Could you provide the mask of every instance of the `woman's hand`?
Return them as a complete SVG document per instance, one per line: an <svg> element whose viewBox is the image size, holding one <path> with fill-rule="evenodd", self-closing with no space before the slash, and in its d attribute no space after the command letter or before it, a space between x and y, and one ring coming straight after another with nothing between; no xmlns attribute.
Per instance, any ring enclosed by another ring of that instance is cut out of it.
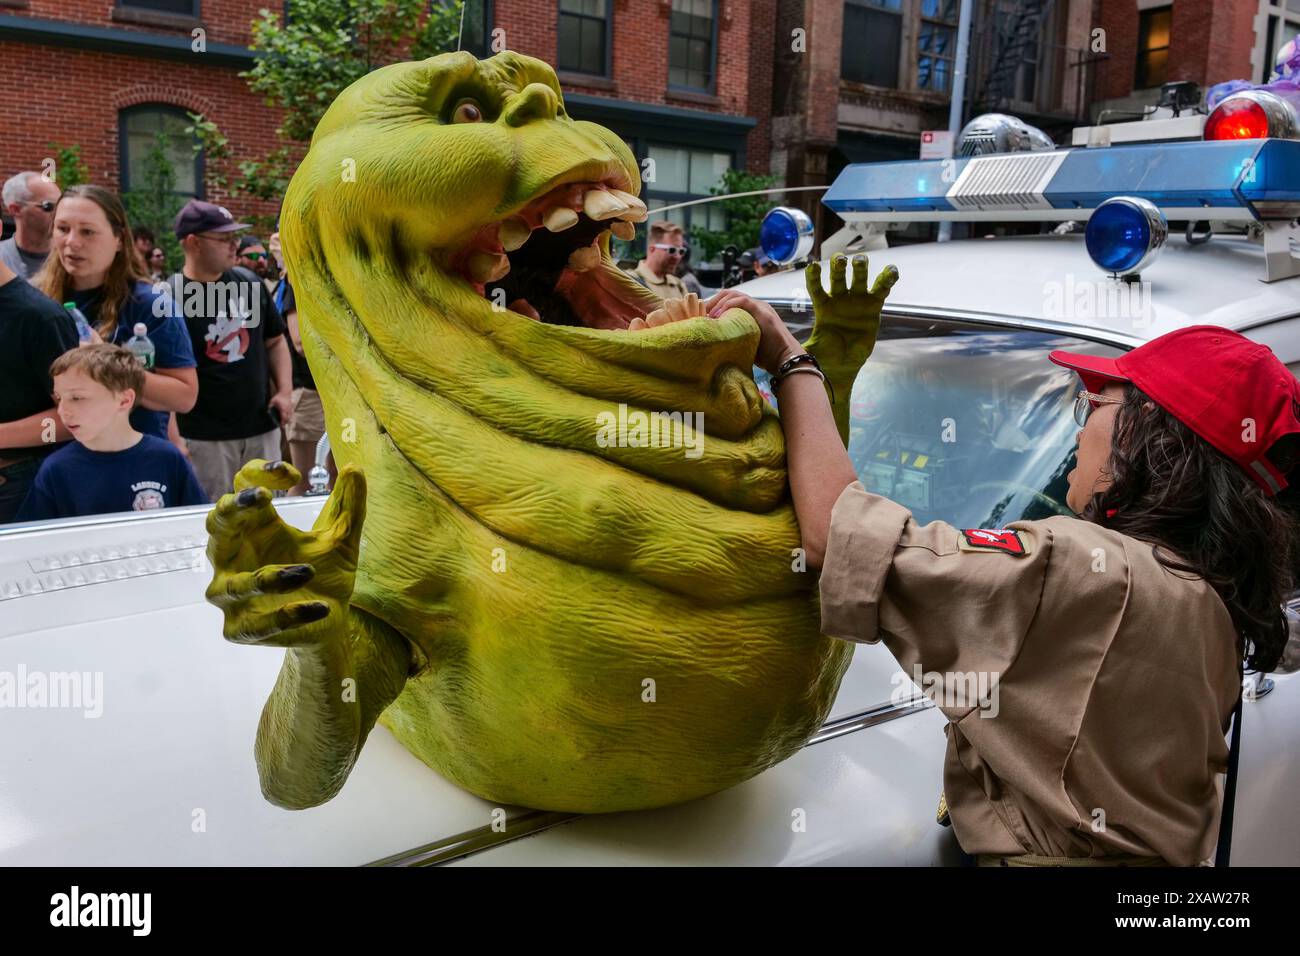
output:
<svg viewBox="0 0 1300 956"><path fill-rule="evenodd" d="M770 305L734 290L724 290L703 303L708 316L717 318L730 308L740 308L750 313L758 323L761 334L756 364L773 374L787 358L805 351L780 317Z"/></svg>

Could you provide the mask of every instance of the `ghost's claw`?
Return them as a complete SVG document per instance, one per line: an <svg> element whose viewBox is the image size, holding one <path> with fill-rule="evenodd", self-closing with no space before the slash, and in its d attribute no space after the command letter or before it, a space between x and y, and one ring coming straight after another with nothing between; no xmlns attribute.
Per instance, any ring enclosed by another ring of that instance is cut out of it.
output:
<svg viewBox="0 0 1300 956"><path fill-rule="evenodd" d="M262 459L253 459L246 463L235 476L233 486L237 492L250 487L259 487L277 490L286 490L291 488L301 480L301 473L291 464L282 460L269 461Z"/></svg>
<svg viewBox="0 0 1300 956"><path fill-rule="evenodd" d="M209 586L205 596L208 601L223 610L243 601L269 594L292 591L306 584L314 574L314 570L310 564L293 564L289 565L269 565L250 572L238 573L215 579Z"/></svg>
<svg viewBox="0 0 1300 956"><path fill-rule="evenodd" d="M233 643L250 645L295 646L312 642L313 633L308 626L327 619L332 611L330 605L323 600L290 603L263 613L241 615L227 618L223 631L225 638Z"/></svg>

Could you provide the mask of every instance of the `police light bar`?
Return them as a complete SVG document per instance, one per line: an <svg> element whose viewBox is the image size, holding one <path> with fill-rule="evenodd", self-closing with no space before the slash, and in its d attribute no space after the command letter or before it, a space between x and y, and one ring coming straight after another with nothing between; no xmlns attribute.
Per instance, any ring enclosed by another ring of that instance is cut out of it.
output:
<svg viewBox="0 0 1300 956"><path fill-rule="evenodd" d="M1267 221L1300 217L1300 140L1252 139L1050 151L934 160L855 164L844 169L823 197L824 204L847 222L882 222L988 220L1056 221L1085 219L1105 201L1119 194L1148 200L1171 220Z"/></svg>
<svg viewBox="0 0 1300 956"><path fill-rule="evenodd" d="M1205 122L1204 139L1211 140L1250 139L1271 137L1280 138L1292 138L1300 134L1300 118L1297 107L1300 102L1300 92L1257 89L1242 91L1229 95L1216 106Z"/></svg>

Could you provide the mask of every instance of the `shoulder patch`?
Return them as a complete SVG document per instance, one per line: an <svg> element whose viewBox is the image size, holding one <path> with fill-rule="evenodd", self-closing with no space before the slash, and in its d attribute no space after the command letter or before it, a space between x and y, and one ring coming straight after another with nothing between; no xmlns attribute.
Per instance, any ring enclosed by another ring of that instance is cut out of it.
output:
<svg viewBox="0 0 1300 956"><path fill-rule="evenodd" d="M1027 555L1030 550L1026 539L1015 529L961 529L958 544L960 551L995 551L1017 556Z"/></svg>

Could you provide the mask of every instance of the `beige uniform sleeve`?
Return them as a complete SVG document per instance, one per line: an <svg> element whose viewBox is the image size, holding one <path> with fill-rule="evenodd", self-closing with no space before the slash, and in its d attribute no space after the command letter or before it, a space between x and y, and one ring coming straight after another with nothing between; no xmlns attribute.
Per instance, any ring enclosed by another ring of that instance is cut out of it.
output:
<svg viewBox="0 0 1300 956"><path fill-rule="evenodd" d="M906 508L886 498L871 494L857 481L845 490L835 505L820 584L822 629L827 636L863 643L883 641L909 676L927 672L997 680L1014 663L1039 606L1051 550L1051 530L1036 522L1015 522L1010 526L1026 553L1017 555L1001 549L972 549L957 528L939 521L919 526ZM949 719L960 720L970 706L943 706Z"/></svg>

